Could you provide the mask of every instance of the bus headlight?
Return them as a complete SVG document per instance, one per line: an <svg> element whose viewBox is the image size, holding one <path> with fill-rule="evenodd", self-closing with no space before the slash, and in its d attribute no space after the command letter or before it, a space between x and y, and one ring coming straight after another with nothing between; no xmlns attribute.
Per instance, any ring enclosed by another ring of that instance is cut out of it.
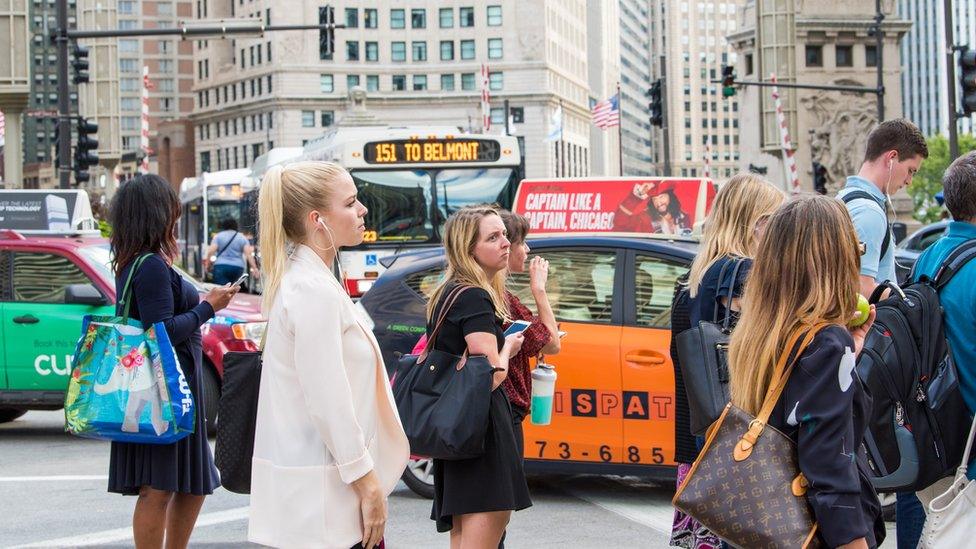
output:
<svg viewBox="0 0 976 549"><path fill-rule="evenodd" d="M255 342L259 342L265 333L267 322L250 322L248 323L236 323L231 326L232 332L235 338L239 340L251 340Z"/></svg>

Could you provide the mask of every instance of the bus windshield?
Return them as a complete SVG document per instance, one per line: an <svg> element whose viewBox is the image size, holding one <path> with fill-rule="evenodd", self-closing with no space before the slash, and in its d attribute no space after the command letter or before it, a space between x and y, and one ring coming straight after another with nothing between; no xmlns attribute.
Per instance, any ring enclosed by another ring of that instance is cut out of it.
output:
<svg viewBox="0 0 976 549"><path fill-rule="evenodd" d="M509 208L516 184L516 170L512 168L470 168L464 169L364 170L354 170L352 175L359 192L359 200L367 207L366 224L367 237L363 244L378 243L403 244L437 242L439 238L441 226L450 214L467 204L496 203Z"/></svg>

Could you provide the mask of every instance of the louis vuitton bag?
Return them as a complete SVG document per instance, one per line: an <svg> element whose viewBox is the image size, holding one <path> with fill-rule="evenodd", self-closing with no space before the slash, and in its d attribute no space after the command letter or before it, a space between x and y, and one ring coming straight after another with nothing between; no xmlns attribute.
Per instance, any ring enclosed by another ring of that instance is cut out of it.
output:
<svg viewBox="0 0 976 549"><path fill-rule="evenodd" d="M709 431L704 448L675 495L672 504L732 545L751 548L820 547L815 520L805 496L807 483L799 469L796 447L790 438L767 424L770 416L789 378L793 366L785 367L792 355L796 361L823 325L818 325L806 331L798 331L790 339L774 370L772 379L777 381L770 388L758 415L754 417L730 403ZM802 336L802 342L795 352L790 353Z"/></svg>

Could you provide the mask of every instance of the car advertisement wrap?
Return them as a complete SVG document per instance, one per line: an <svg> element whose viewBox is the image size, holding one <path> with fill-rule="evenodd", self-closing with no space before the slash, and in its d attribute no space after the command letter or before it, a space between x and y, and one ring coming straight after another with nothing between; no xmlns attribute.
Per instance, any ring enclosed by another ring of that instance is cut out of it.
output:
<svg viewBox="0 0 976 549"><path fill-rule="evenodd" d="M87 193L81 190L9 190L0 192L0 229L12 229L26 234L41 233L63 233L78 229L93 231L94 222Z"/></svg>
<svg viewBox="0 0 976 549"><path fill-rule="evenodd" d="M532 235L557 234L587 234L600 233L685 236L693 235L709 210L716 194L715 184L710 180L701 178L611 178L599 179L581 178L574 179L524 180L520 185L513 207L514 211L528 217Z"/></svg>

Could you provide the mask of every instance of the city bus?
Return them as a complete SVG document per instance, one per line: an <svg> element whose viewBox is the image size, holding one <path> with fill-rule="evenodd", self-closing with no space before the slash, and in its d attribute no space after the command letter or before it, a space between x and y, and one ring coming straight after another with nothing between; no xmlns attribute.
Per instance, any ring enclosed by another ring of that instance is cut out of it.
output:
<svg viewBox="0 0 976 549"><path fill-rule="evenodd" d="M241 199L250 169L234 169L202 174L195 178L185 178L181 184L180 197L182 212L180 220L178 243L180 247L182 265L187 272L200 279L206 279L203 264L204 255L213 237L219 230L220 221L231 217L240 224L241 210ZM242 230L242 234L249 238L254 236Z"/></svg>
<svg viewBox="0 0 976 549"><path fill-rule="evenodd" d="M439 245L444 221L456 210L469 204L497 203L506 208L510 207L523 172L519 143L515 136L460 133L457 127L382 127L339 127L307 143L300 159L334 161L349 170L359 191L359 199L367 207L365 239L361 246L341 251L340 262L347 290L352 297L358 297L367 291L384 269L379 259L408 250Z"/></svg>

